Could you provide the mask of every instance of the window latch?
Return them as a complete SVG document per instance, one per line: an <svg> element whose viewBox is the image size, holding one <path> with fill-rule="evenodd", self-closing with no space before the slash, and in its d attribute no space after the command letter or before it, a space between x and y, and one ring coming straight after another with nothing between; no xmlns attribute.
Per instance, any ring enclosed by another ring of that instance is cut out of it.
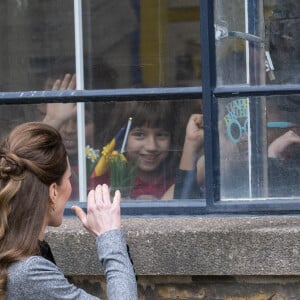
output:
<svg viewBox="0 0 300 300"><path fill-rule="evenodd" d="M264 47L265 42L261 37L251 34L243 32L235 31L229 31L227 27L222 25L214 24L215 30L215 38L218 42L219 41L223 39L231 37L240 39L259 44ZM274 69L274 68L271 57L269 51L265 51L265 67L266 73L267 73L270 80L275 80Z"/></svg>
<svg viewBox="0 0 300 300"><path fill-rule="evenodd" d="M247 40L247 41L262 44L264 44L264 40L260 37L255 35L243 32L237 31L229 31L227 27L220 25L216 24L214 25L215 29L215 39L219 41L225 38L231 37L240 39Z"/></svg>

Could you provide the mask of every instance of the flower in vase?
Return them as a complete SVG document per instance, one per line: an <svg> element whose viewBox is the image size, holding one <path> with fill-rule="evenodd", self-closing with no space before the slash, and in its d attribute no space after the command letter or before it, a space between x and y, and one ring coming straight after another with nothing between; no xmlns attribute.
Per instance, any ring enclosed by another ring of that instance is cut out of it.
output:
<svg viewBox="0 0 300 300"><path fill-rule="evenodd" d="M110 180L111 190L113 191L119 189L123 196L127 198L130 194L130 191L134 182L135 177L136 173L136 167L129 164L126 158L123 154L118 151L114 150L107 158L109 166Z"/></svg>

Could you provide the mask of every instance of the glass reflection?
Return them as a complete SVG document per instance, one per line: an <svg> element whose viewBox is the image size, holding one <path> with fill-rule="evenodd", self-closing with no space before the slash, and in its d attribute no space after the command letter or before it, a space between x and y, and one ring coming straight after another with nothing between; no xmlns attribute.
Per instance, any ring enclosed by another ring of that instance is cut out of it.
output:
<svg viewBox="0 0 300 300"><path fill-rule="evenodd" d="M251 113L251 107L255 102L255 98L234 99L226 100L220 105L219 124L220 166L220 188L222 200L231 199L250 198L265 199L269 197L274 197L278 198L283 197L299 197L300 193L300 132L299 119L300 97L294 96L272 96L265 98L265 108L260 111L261 115ZM260 123L261 118L265 119L265 123ZM265 143L259 144L259 140L264 140ZM255 172L264 172L266 169L266 175ZM262 97L260 101L264 100Z"/></svg>
<svg viewBox="0 0 300 300"><path fill-rule="evenodd" d="M116 103L112 110L109 103L102 106L102 112L104 109L109 117L102 138L100 150L101 154L89 182L89 187L92 187L99 183L108 183L112 189L121 189L125 198L129 199L148 200L170 199L177 198L174 194L174 189L175 179L184 142L186 136L185 131L190 115L200 109L199 102L177 101L164 101L142 102L131 101L133 102ZM195 199L200 197L199 191ZM194 169L195 165L191 167Z"/></svg>
<svg viewBox="0 0 300 300"><path fill-rule="evenodd" d="M0 5L0 16L1 29L0 33L1 37L0 62L1 81L0 86L0 91L12 91L43 90L46 79L53 66L58 64L58 59L60 62L67 61L71 61L75 62L74 55L74 27L73 4L73 0L60 1L56 0L50 1L13 1L3 0Z"/></svg>
<svg viewBox="0 0 300 300"><path fill-rule="evenodd" d="M102 1L92 0L82 2L83 30L83 45L85 88L89 89L108 88L176 86L197 86L201 84L200 33L199 22L199 1L195 0L186 1L182 0L175 1L141 1L135 0L113 1ZM2 44L0 51L0 69L2 73L0 87L0 91L11 91L44 90L46 78L58 75L57 70L59 65L61 73L75 73L75 64L74 51L75 47L73 1L67 0L62 2L57 0L47 1L13 1L3 0L0 5L1 40Z"/></svg>
<svg viewBox="0 0 300 300"><path fill-rule="evenodd" d="M248 130L249 102L247 98L242 98L240 99L231 99L226 101L222 106L220 104L219 123L219 133L220 155L220 168L221 172L220 181L221 199L232 198L248 198L250 194L249 177L249 143Z"/></svg>
<svg viewBox="0 0 300 300"><path fill-rule="evenodd" d="M233 2L221 1L215 1L215 27L216 47L217 69L217 85L236 84L248 84L253 85L276 84L290 84L299 82L299 72L300 62L299 47L300 41L298 33L300 24L300 3L292 0L286 1L273 0L259 1L254 6L253 1L246 1L241 0Z"/></svg>
<svg viewBox="0 0 300 300"><path fill-rule="evenodd" d="M86 143L85 148L86 154L88 189L94 188L98 183L108 183L113 188L122 189L124 199L145 200L200 199L204 194L204 164L203 147L204 143L202 109L202 102L198 100L166 101L158 101L136 102L86 102L85 107L85 129ZM77 127L77 112L75 103L43 103L28 105L2 105L0 112L0 122L2 126L0 138L2 142L10 130L21 123L31 121L38 121L45 122L55 127L61 134L68 153L72 171L72 194L70 200L78 201L78 150ZM53 84L73 85L72 80L73 76L69 74L62 80L55 80ZM125 136L129 118L131 119L127 137Z"/></svg>
<svg viewBox="0 0 300 300"><path fill-rule="evenodd" d="M277 97L279 96L268 99L267 106L267 115L268 125L267 133L268 147L269 189L269 195L272 197L296 197L300 195L300 129L299 125L300 121L299 113L300 107L300 96L295 96Z"/></svg>
<svg viewBox="0 0 300 300"><path fill-rule="evenodd" d="M89 83L90 80L96 82L90 72L94 69L97 61L101 60L106 62L110 68L116 72L116 87L120 88L129 87L189 86L201 85L201 74L199 14L199 1L195 0L187 1L182 0L176 1L143 1L135 0L113 1L101 1L93 0L83 2L84 45L86 57L85 61L86 69L86 88L92 89L96 86Z"/></svg>

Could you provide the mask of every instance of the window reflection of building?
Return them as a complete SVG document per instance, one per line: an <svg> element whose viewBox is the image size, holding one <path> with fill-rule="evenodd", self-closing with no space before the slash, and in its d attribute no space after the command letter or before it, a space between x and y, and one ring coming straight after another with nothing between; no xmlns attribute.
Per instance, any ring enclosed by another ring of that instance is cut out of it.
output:
<svg viewBox="0 0 300 300"><path fill-rule="evenodd" d="M288 0L290 1L274 1L273 6L269 5L269 14L266 20L266 41L270 50L270 54L275 68L275 79L274 83L295 83L299 82L299 75L300 63L299 59L300 55L300 40L299 36L300 24L300 3L297 1ZM269 0L265 2L268 4Z"/></svg>

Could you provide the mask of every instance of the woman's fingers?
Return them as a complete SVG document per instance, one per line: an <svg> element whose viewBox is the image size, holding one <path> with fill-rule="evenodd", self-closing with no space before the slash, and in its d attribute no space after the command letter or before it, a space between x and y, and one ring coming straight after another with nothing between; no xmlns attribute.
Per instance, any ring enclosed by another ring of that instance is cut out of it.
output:
<svg viewBox="0 0 300 300"><path fill-rule="evenodd" d="M84 227L89 231L95 236L97 236L107 231L115 229L120 229L121 225L120 212L120 203L121 195L119 191L116 191L112 203L110 199L110 194L108 186L105 184L103 185L97 185L96 189L89 192L88 196L87 211L87 215L79 206L72 206L72 210L78 217L81 221Z"/></svg>
<svg viewBox="0 0 300 300"><path fill-rule="evenodd" d="M100 205L111 205L110 196L110 194L108 186L105 184L101 185L97 185L96 189L95 190L95 204Z"/></svg>
<svg viewBox="0 0 300 300"><path fill-rule="evenodd" d="M97 191L97 187L96 190L90 190L88 194L88 198L87 200L88 204L87 202L88 209L88 211L91 206L95 206L97 201L97 194L99 194L95 191Z"/></svg>
<svg viewBox="0 0 300 300"><path fill-rule="evenodd" d="M87 226L87 216L85 212L78 206L75 205L71 207L72 210L80 220L84 226Z"/></svg>
<svg viewBox="0 0 300 300"><path fill-rule="evenodd" d="M94 203L97 205L101 205L103 201L102 200L102 190L101 185L97 185L95 190L94 193Z"/></svg>
<svg viewBox="0 0 300 300"><path fill-rule="evenodd" d="M103 184L102 187L102 198L104 205L109 205L109 206L111 205L110 194L108 186L105 184Z"/></svg>
<svg viewBox="0 0 300 300"><path fill-rule="evenodd" d="M119 190L118 189L115 193L113 200L112 205L114 208L120 207L121 198L121 194Z"/></svg>

